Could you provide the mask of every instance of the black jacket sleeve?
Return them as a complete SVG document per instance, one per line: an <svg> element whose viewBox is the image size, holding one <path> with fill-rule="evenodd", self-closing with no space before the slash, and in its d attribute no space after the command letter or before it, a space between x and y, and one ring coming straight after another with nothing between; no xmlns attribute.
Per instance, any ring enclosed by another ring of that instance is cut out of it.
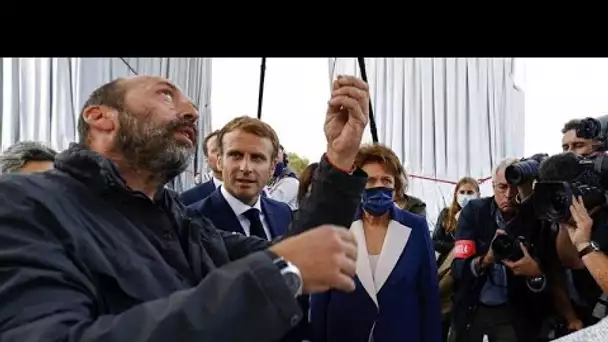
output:
<svg viewBox="0 0 608 342"><path fill-rule="evenodd" d="M295 214L291 229L286 235L292 236L323 224L330 224L345 227L350 227L355 217L356 211L361 201L361 197L367 181L367 175L360 169L356 169L353 174L346 173L332 166L324 155L321 160L318 168L313 177L311 190L311 194L305 199Z"/></svg>
<svg viewBox="0 0 608 342"><path fill-rule="evenodd" d="M443 255L450 252L454 246L454 240L451 235L446 232L443 226L443 223L446 217L448 210L446 207L440 213L436 222L432 237L434 248L434 250Z"/></svg>
<svg viewBox="0 0 608 342"><path fill-rule="evenodd" d="M23 341L80 341L99 342L180 341L185 342L216 341L246 342L255 341L277 341L301 319L301 311L269 256L262 252L252 254L212 271L194 288L175 292L169 296L139 304L117 315L99 315L103 302L82 260L76 260L71 254L64 238L66 231L59 219L50 212L45 204L27 195L23 188L5 179L0 182L0 334L2 342Z"/></svg>
<svg viewBox="0 0 608 342"><path fill-rule="evenodd" d="M361 170L357 170L351 175L341 171L332 166L324 156L321 161L318 171L313 179L311 195L304 200L300 208L295 214L290 230L283 238L296 235L307 230L323 224L333 224L349 228L352 223L368 176ZM253 252L266 249L270 244L267 240L255 237L247 237L241 234L219 230L227 247L231 260L236 260Z"/></svg>

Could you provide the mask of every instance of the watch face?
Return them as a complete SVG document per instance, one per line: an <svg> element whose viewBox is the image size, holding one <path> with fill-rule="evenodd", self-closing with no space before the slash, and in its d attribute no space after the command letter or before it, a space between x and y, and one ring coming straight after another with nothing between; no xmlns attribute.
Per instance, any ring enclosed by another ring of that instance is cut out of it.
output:
<svg viewBox="0 0 608 342"><path fill-rule="evenodd" d="M291 272L287 272L285 273L284 274L284 278L286 283L288 287L292 293L298 295L301 287L301 281L300 277L296 274Z"/></svg>
<svg viewBox="0 0 608 342"><path fill-rule="evenodd" d="M601 250L600 249L598 245L595 241L591 241L590 244L593 249L597 251Z"/></svg>

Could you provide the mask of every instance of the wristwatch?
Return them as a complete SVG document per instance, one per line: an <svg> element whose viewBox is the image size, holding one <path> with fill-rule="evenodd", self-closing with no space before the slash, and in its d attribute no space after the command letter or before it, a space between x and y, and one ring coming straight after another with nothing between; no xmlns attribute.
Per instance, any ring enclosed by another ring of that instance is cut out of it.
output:
<svg viewBox="0 0 608 342"><path fill-rule="evenodd" d="M593 241L590 241L589 245L588 245L578 252L578 255L581 259L586 255L593 252L600 251L600 249L598 245Z"/></svg>
<svg viewBox="0 0 608 342"><path fill-rule="evenodd" d="M281 257L280 257L268 250L267 249L268 254L272 257L274 263L279 270L287 286L294 297L300 296L302 294L303 282L299 269L293 264Z"/></svg>

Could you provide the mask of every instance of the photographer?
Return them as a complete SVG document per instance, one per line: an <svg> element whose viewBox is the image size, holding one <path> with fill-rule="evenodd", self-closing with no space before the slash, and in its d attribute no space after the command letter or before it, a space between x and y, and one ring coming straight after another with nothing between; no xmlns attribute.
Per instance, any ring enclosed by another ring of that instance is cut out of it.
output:
<svg viewBox="0 0 608 342"><path fill-rule="evenodd" d="M577 155L588 155L595 151L600 146L603 133L602 124L605 120L605 117L601 117L597 119L590 118L582 119L574 119L567 122L562 129L563 136L562 139L562 148L564 152L571 152Z"/></svg>
<svg viewBox="0 0 608 342"><path fill-rule="evenodd" d="M542 163L539 172L539 182L536 186L536 202L540 215L557 223L559 227L556 244L557 254L562 265L570 270L576 296L576 307L578 316L586 326L593 324L606 316L606 296L603 294L608 292L608 258L605 254L608 250L608 209L606 205L606 189L602 181L601 160L595 158L606 158L602 155L596 155L590 158L579 157L572 153L562 153L549 158Z"/></svg>
<svg viewBox="0 0 608 342"><path fill-rule="evenodd" d="M543 251L555 245L543 243L544 239L540 235L545 231L536 229L537 221L529 218L529 213L520 216L521 202L527 202L532 192L532 179L528 179L516 186L506 181L505 172L508 166L515 164L518 160L512 159L501 162L495 169L493 176L494 197L471 200L463 209L460 215L456 231L453 270L453 275L458 284L454 302L454 315L452 341L482 341L484 335L488 336L490 342L529 341L536 341L542 321L546 314L547 307L551 307L550 299L546 290L547 280L538 255L552 255Z"/></svg>
<svg viewBox="0 0 608 342"><path fill-rule="evenodd" d="M600 143L600 141L594 137L592 137L585 133L588 130L584 129L588 126L589 119L574 119L567 122L562 129L563 136L562 139L562 148L564 152L571 152L577 155L590 155Z"/></svg>

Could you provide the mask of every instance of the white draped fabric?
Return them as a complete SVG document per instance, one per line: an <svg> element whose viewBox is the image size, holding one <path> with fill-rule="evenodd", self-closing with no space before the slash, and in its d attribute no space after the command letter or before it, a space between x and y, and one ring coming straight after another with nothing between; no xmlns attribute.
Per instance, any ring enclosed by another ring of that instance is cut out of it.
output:
<svg viewBox="0 0 608 342"><path fill-rule="evenodd" d="M43 142L58 150L62 150L68 147L69 143L77 140L77 119L81 109L88 96L94 89L115 78L134 75L120 58L2 58L0 69L2 90L0 100L2 115L0 134L2 150L20 140L33 140ZM211 129L211 110L210 106L211 84L211 58L124 58L139 75L154 75L166 77L177 84L192 100L198 106L201 117L199 125L199 136L204 137ZM176 179L173 185L177 191L190 187L193 183L193 173L195 169L206 171L202 153L202 139L200 139L198 149L197 169L192 163L186 172Z"/></svg>
<svg viewBox="0 0 608 342"><path fill-rule="evenodd" d="M408 193L421 199L427 203L427 216L429 223L433 226L440 210L451 202L455 185L427 179L455 182L460 178L466 176L482 179L491 176L493 166L506 157L522 157L524 150L524 103L523 94L513 83L513 58L486 59L480 58L367 58L366 65L374 115L376 120L379 142L391 147L401 159L408 173L428 179L410 178ZM330 80L341 74L360 75L356 58L329 58ZM492 195L491 181L482 182L482 195Z"/></svg>

